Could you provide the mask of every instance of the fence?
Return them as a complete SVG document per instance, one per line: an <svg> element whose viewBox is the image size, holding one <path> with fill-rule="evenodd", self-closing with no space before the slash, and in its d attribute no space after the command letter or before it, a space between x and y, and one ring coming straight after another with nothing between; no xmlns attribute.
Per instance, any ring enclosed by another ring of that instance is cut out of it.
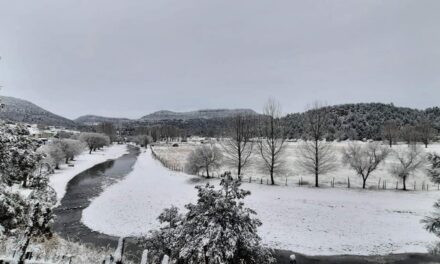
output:
<svg viewBox="0 0 440 264"><path fill-rule="evenodd" d="M370 181L367 184L366 189L389 190L398 189L402 189L403 185L402 181L397 180L395 181L379 179L377 184L375 184ZM362 188L362 185L357 186L353 185L353 182L349 176L344 182L336 182L334 177L329 180L322 180L318 183L321 187L342 188ZM429 191L440 190L440 184L429 183L424 181L418 184L415 180L411 182L407 180L406 185L406 189L409 190ZM153 147L150 147L153 157L161 163L165 167L173 171L183 172L184 170L182 166L171 162L165 158L162 157L155 152ZM288 177L276 177L277 185L281 184L287 186L310 186L309 182L303 180L303 177L298 177L297 181L291 178L288 181ZM263 184L271 184L269 178L265 177L254 177L250 176L248 177L241 175L243 176L236 176L237 179L243 182ZM214 172L209 176L220 178L223 173ZM205 176L204 172L196 174L199 176Z"/></svg>
<svg viewBox="0 0 440 264"><path fill-rule="evenodd" d="M154 150L154 148L150 145L151 152L154 159L158 160L163 166L173 171L182 172L184 171L184 167L179 164L177 164L173 163L157 154Z"/></svg>

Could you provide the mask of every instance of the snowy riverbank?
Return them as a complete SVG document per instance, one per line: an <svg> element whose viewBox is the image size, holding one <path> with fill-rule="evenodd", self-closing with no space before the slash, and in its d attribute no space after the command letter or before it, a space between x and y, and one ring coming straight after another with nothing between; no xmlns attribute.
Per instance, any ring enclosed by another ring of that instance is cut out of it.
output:
<svg viewBox="0 0 440 264"><path fill-rule="evenodd" d="M60 166L60 170L56 170L56 172L52 175L50 177L49 185L54 188L57 194L57 198L58 202L62 199L65 193L68 182L74 177L83 171L88 169L92 167L97 164L104 162L110 159L115 159L129 152L126 145L112 145L109 147L107 147L102 150L99 150L90 154L86 151L80 155L76 157L73 163L75 167L69 167L64 164Z"/></svg>
<svg viewBox="0 0 440 264"><path fill-rule="evenodd" d="M274 186L244 183L243 188L251 190L252 194L246 201L246 205L256 210L264 225L259 230L264 243L271 247L291 250L311 255L362 254L384 254L404 252L426 252L429 244L436 241L436 237L424 230L420 220L432 210L432 205L440 195L438 191L426 192L380 191L373 190L344 189ZM196 194L194 178L188 175L167 170L158 162L152 158L149 150L142 152L131 173L122 181L108 188L83 211L83 223L93 229L103 233L119 236L140 235L158 227L157 217L163 209L173 204L182 208L184 204L195 201Z"/></svg>

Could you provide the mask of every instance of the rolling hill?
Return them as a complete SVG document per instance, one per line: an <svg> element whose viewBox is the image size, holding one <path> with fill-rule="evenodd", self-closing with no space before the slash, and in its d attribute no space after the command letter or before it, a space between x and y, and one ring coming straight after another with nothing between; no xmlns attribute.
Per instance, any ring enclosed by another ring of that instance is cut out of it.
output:
<svg viewBox="0 0 440 264"><path fill-rule="evenodd" d="M12 97L0 96L0 101L4 106L0 114L0 119L8 121L18 122L33 123L45 125L59 126L66 127L75 127L76 123L71 120L55 114L48 111L28 101Z"/></svg>

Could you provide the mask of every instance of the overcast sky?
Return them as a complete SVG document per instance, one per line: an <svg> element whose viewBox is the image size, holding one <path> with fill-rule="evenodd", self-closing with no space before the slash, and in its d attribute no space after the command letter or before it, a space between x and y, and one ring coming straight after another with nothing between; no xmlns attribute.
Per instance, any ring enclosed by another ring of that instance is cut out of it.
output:
<svg viewBox="0 0 440 264"><path fill-rule="evenodd" d="M194 1L170 0L150 1L78 0L28 1L0 0L0 76L1 94L27 99L53 112L71 118L86 114L136 118L154 111L164 109L182 111L209 108L252 108L258 111L270 95L279 100L285 113L303 111L308 103L319 100L332 104L359 102L392 102L396 105L423 108L440 104L440 0L331 1L253 0L246 1L206 0Z"/></svg>

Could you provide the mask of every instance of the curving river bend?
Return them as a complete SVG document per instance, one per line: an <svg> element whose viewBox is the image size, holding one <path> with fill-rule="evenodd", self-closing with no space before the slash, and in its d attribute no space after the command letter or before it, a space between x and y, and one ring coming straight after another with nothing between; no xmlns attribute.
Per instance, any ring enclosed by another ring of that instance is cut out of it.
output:
<svg viewBox="0 0 440 264"><path fill-rule="evenodd" d="M73 241L77 241L86 244L91 244L100 247L109 247L116 248L118 241L118 237L103 234L92 230L86 226L81 221L82 211L89 206L92 200L100 195L105 188L121 180L131 172L140 152L139 148L128 145L128 153L114 160L109 160L84 171L73 178L68 184L66 188L66 192L59 206L54 210L56 219L55 217L54 229L57 234L64 238ZM138 256L141 251L136 244L135 238L128 238L126 242L127 246L126 252L135 260L141 256Z"/></svg>

